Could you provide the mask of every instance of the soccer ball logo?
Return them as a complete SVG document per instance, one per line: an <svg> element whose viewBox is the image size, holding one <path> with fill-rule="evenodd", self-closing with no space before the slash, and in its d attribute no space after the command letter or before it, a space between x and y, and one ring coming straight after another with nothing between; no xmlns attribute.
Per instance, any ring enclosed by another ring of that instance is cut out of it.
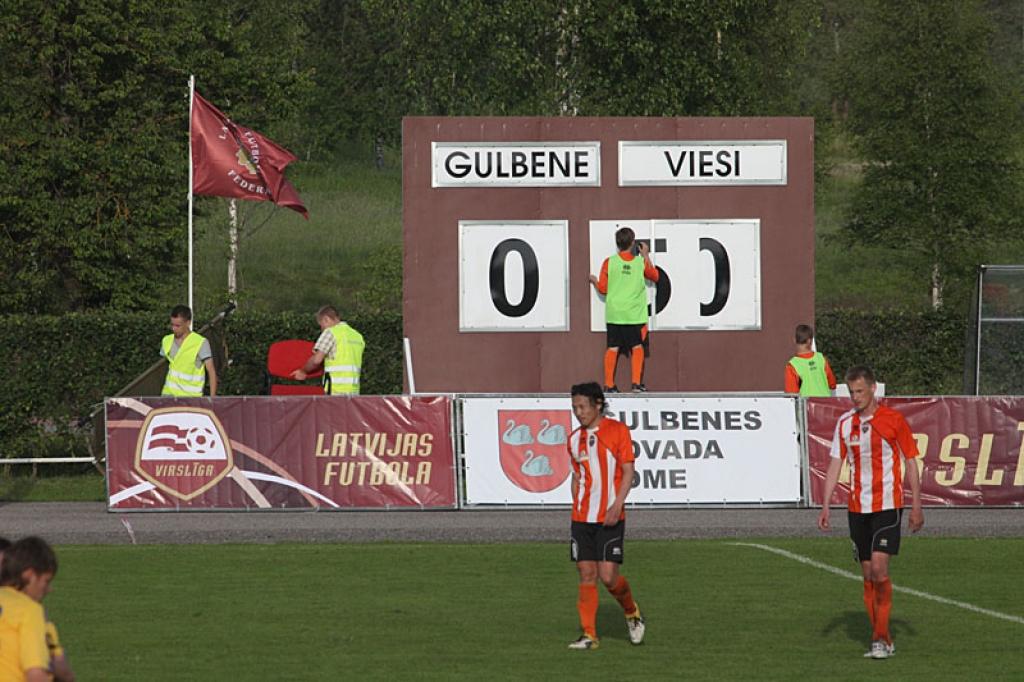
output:
<svg viewBox="0 0 1024 682"><path fill-rule="evenodd" d="M213 430L206 427L193 427L188 430L186 438L186 443L190 452L201 455L209 452L217 447L216 435Z"/></svg>

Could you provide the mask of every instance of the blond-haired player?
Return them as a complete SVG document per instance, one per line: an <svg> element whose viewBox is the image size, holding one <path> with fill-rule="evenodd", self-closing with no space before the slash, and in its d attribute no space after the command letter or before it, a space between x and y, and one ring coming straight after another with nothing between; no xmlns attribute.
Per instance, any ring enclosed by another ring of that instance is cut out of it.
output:
<svg viewBox="0 0 1024 682"><path fill-rule="evenodd" d="M831 530L829 502L838 480L843 459L849 462L851 480L848 517L850 533L863 574L864 601L872 627L872 645L866 656L877 659L887 658L896 652L889 629L889 622L892 603L892 587L888 570L890 558L898 553L901 535L900 530L904 500L902 479L904 466L911 489L912 503L908 527L916 533L924 524L920 493L920 479L917 467L911 460L920 455L907 421L899 412L878 403L875 397L875 380L872 370L863 366L855 366L846 373L846 381L854 407L838 419L832 444L831 461L826 476L822 509L818 518L818 527L825 532Z"/></svg>

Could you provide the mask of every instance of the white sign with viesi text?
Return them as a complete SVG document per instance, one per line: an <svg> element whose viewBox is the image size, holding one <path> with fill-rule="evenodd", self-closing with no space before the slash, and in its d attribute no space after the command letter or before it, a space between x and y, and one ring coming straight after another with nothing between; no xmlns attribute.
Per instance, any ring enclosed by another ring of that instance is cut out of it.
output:
<svg viewBox="0 0 1024 682"><path fill-rule="evenodd" d="M688 185L712 186L723 185L787 185L787 140L743 141L619 141L619 186L665 186Z"/></svg>
<svg viewBox="0 0 1024 682"><path fill-rule="evenodd" d="M540 142L504 143L432 142L432 187L596 187L601 185L600 142Z"/></svg>

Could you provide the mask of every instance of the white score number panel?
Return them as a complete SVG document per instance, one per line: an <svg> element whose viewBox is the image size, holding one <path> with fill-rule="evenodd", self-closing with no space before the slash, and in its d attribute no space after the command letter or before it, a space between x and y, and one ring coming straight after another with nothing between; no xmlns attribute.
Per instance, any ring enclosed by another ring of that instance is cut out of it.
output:
<svg viewBox="0 0 1024 682"><path fill-rule="evenodd" d="M598 276L603 260L616 252L614 233L621 226L633 228L638 240L646 240L651 249L652 261L659 270L659 284L648 284L649 309L651 314L650 329L655 330L738 330L761 329L760 222L757 218L731 220L640 220L590 221L590 271ZM604 331L604 297L591 290L591 331Z"/></svg>
<svg viewBox="0 0 1024 682"><path fill-rule="evenodd" d="M523 221L459 221L460 294L460 331L568 331L568 220Z"/></svg>

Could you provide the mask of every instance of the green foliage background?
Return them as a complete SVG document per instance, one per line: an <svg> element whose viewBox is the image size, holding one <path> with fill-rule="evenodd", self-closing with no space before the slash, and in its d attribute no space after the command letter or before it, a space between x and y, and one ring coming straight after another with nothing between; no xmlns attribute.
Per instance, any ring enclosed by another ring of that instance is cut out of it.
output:
<svg viewBox="0 0 1024 682"><path fill-rule="evenodd" d="M896 393L959 392L970 271L976 263L1024 262L1024 238L1020 237L1024 10L1018 0L869 0L730 0L719 2L664 0L246 0L112 3L99 0L25 0L0 7L0 312L0 346L11 367L1 379L0 456L83 451L75 419L151 363L170 307L184 300L187 160L187 78L195 73L199 91L234 119L269 136L300 156L288 173L312 212L310 221L261 203L242 207L239 309L228 325L233 365L224 371L224 393L258 393L264 350L276 338L316 336L310 313L323 303L335 303L368 338L366 393L397 393L401 382L401 222L400 125L405 115L648 115L652 116L809 115L816 118L817 323L819 342L837 370L868 360ZM226 208L223 198L200 198L196 205L196 319L225 304ZM946 307L928 313L930 276L936 263L943 280ZM1013 338L1006 339L1006 358L1020 357Z"/></svg>
<svg viewBox="0 0 1024 682"><path fill-rule="evenodd" d="M77 421L158 359L159 341L167 331L165 315L113 312L104 314L70 314L62 316L8 316L0 329L0 347L9 348L13 371L0 375L0 394L5 396L6 409L0 415L0 442L4 443L3 457L85 455L89 427L79 427ZM936 312L831 310L817 317L817 343L839 375L853 364L871 364L891 395L959 393L962 380L962 344L966 330L962 318L945 311ZM229 317L225 327L230 365L221 371L220 395L259 395L265 391L265 360L268 347L273 341L289 338L315 339L319 331L311 314L248 312ZM402 327L400 314L380 312L346 319L367 339L361 387L364 394L397 394L403 392ZM779 358L781 386L781 368L787 358Z"/></svg>
<svg viewBox="0 0 1024 682"><path fill-rule="evenodd" d="M0 411L0 458L87 455L87 439L91 434L91 425L79 425L80 419L159 359L159 341L169 331L166 314L110 312L102 314L68 314L61 316L6 315L0 329L0 347L6 348L11 370L0 374L0 395L4 395L4 410ZM226 333L230 365L221 371L220 395L257 395L264 392L266 352L271 342L289 338L315 339L320 332L312 314L284 313L247 313L227 318ZM366 342L361 391L368 394L393 394L402 392L402 328L400 315L383 313L346 319L363 334Z"/></svg>
<svg viewBox="0 0 1024 682"><path fill-rule="evenodd" d="M941 295L949 282L954 284L950 293L962 305L970 293L965 285L990 248L1008 234L1019 233L1024 193L1016 152L1020 144L1020 100L1016 91L1006 86L1006 72L996 68L992 53L978 47L988 45L997 31L981 2L960 0L898 3L872 0L864 2L851 42L839 62L836 91L849 100L850 113L845 122L864 165L863 182L856 188L844 236L858 243L893 248L927 281L930 277Z"/></svg>
<svg viewBox="0 0 1024 682"><path fill-rule="evenodd" d="M92 0L30 0L3 3L0 12L0 70L5 76L0 93L0 260L3 264L0 309L18 312L58 312L111 306L123 310L151 310L172 305L166 274L182 261L187 216L188 74L199 74L199 90L251 126L266 129L286 145L291 142L286 123L310 86L309 69L295 68L302 45L302 17L309 0L276 4L265 0L219 3L148 0L114 3Z"/></svg>

